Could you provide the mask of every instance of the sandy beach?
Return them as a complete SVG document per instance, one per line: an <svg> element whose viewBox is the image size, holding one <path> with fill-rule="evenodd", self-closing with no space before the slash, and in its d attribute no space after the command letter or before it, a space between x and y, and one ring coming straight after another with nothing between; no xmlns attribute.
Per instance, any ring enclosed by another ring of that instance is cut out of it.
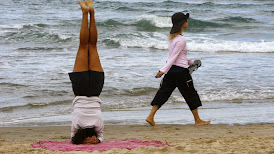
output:
<svg viewBox="0 0 274 154"><path fill-rule="evenodd" d="M274 153L274 124L249 124L247 125L209 125L205 126L183 125L161 125L156 127L152 127L147 125L106 125L104 131L105 140L113 140L130 139L134 138L146 140L155 140L167 142L171 145L176 145L173 147L169 147L167 146L159 148L149 147L141 147L133 150L121 149L115 149L100 153L176 153L246 153L253 154L262 153L267 154ZM46 150L32 148L30 145L35 142L48 140L55 141L64 141L69 139L70 127L66 126L51 126L47 127L0 127L0 153L59 153L88 153L86 152L53 152ZM99 153L96 151L92 153Z"/></svg>

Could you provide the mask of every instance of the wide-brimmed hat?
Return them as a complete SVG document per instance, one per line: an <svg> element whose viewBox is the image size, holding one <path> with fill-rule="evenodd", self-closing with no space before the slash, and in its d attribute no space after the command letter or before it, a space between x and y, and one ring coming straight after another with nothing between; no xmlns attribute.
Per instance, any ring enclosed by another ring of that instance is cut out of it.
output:
<svg viewBox="0 0 274 154"><path fill-rule="evenodd" d="M178 12L172 15L172 23L173 25L170 32L172 34L176 33L176 32L180 31L180 30L182 26L187 20L189 18L189 14L188 12L185 16L185 14L181 12Z"/></svg>

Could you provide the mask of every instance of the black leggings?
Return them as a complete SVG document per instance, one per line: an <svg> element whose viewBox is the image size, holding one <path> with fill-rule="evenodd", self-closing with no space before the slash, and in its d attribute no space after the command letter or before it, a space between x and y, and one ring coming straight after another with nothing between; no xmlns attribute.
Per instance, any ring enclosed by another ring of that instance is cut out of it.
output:
<svg viewBox="0 0 274 154"><path fill-rule="evenodd" d="M199 107L200 106L202 106L199 95L198 94L194 87L192 78L190 74L189 73L188 69L173 65L168 73L164 76L163 81L160 88L156 94L156 95L151 103L152 107L154 105L159 105L159 109L168 99L170 97L172 93L175 89L177 87L184 98L189 107L191 111Z"/></svg>

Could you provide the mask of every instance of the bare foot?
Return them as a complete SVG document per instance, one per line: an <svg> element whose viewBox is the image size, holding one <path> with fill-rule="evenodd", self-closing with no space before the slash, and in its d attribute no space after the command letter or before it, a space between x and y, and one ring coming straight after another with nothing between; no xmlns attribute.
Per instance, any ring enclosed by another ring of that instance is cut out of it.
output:
<svg viewBox="0 0 274 154"><path fill-rule="evenodd" d="M87 7L88 5L89 11L94 11L94 5L92 0L85 0Z"/></svg>
<svg viewBox="0 0 274 154"><path fill-rule="evenodd" d="M78 1L78 5L79 3L83 12L89 12L89 9L85 2L86 1Z"/></svg>
<svg viewBox="0 0 274 154"><path fill-rule="evenodd" d="M206 125L210 124L211 121L205 121L199 120L201 121L195 121L195 125L198 126L202 125Z"/></svg>
<svg viewBox="0 0 274 154"><path fill-rule="evenodd" d="M156 125L155 121L154 123L154 119L147 118L146 121L147 122L152 126L157 126L159 125Z"/></svg>

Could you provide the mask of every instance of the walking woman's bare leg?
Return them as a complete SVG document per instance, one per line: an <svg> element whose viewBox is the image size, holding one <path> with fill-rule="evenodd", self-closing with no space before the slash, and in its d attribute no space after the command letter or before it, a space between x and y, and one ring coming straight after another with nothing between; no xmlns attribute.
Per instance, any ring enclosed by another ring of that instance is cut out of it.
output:
<svg viewBox="0 0 274 154"><path fill-rule="evenodd" d="M79 1L78 3L80 4L82 11L83 15L82 18L82 23L80 33L80 43L76 58L74 67L73 72L77 72L88 71L88 46L89 36L88 19L88 15L89 9L85 3L85 1Z"/></svg>
<svg viewBox="0 0 274 154"><path fill-rule="evenodd" d="M153 105L153 106L149 115L146 119L147 122L152 126L157 126L155 122L154 123L154 118L155 114L159 108L159 106L157 105Z"/></svg>
<svg viewBox="0 0 274 154"><path fill-rule="evenodd" d="M192 113L194 117L195 123L195 125L207 125L212 121L204 121L200 119L198 112L198 108L197 108L193 110L192 109Z"/></svg>
<svg viewBox="0 0 274 154"><path fill-rule="evenodd" d="M86 0L86 4L87 4L89 8L90 18L89 36L89 70L100 72L103 72L103 68L102 68L99 56L97 50L97 37L98 37L96 25L94 13L95 13L94 10L93 1L91 0Z"/></svg>

